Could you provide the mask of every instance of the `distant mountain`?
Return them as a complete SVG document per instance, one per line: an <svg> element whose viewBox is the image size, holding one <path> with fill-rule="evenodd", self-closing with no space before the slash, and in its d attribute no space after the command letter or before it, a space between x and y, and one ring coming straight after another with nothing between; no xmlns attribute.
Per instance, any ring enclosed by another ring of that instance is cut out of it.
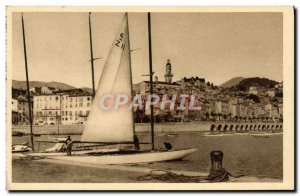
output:
<svg viewBox="0 0 300 196"><path fill-rule="evenodd" d="M245 79L246 78L240 77L237 77L233 78L220 85L220 87L227 88L229 88L233 86L238 85L241 81Z"/></svg>
<svg viewBox="0 0 300 196"><path fill-rule="evenodd" d="M271 80L267 78L264 78L255 77L251 78L246 78L240 81L239 84L236 85L231 87L231 89L243 91L245 91L249 90L249 87L254 86L259 87L270 88L274 88L275 85L279 83L278 82L273 80Z"/></svg>
<svg viewBox="0 0 300 196"><path fill-rule="evenodd" d="M35 81L31 81L29 82L30 88L35 87L40 87L44 86L57 88L61 90L74 89L76 88L72 86L64 83L52 81L53 82L45 82ZM13 80L12 83L12 87L16 89L26 89L26 81L21 81Z"/></svg>

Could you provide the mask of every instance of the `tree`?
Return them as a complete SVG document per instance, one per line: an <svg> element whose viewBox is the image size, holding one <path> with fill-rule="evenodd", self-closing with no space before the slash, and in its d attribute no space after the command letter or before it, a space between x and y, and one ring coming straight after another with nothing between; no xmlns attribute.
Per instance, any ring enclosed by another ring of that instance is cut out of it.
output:
<svg viewBox="0 0 300 196"><path fill-rule="evenodd" d="M222 115L223 114L219 113L217 115L219 118L219 122L220 120Z"/></svg>
<svg viewBox="0 0 300 196"><path fill-rule="evenodd" d="M246 99L250 99L254 101L255 103L259 103L260 101L259 97L257 95L251 94L250 95L246 97Z"/></svg>

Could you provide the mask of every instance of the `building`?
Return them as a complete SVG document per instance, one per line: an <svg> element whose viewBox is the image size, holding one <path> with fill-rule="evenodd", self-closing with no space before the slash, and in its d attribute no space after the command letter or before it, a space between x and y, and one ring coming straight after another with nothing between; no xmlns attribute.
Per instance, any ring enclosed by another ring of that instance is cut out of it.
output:
<svg viewBox="0 0 300 196"><path fill-rule="evenodd" d="M154 81L153 84L153 93L156 94L160 95L165 94L176 94L180 89L180 85L177 83L176 82L170 83L159 81ZM151 94L150 93L150 82L148 81L143 81L139 83L134 85L133 87L136 94L145 95Z"/></svg>
<svg viewBox="0 0 300 196"><path fill-rule="evenodd" d="M50 94L38 95L34 96L34 104L33 108L34 118L34 124L45 125L66 124L64 125L75 124L84 124L87 120L92 102L92 95L89 93L82 90L74 89L75 90L59 91L54 94Z"/></svg>
<svg viewBox="0 0 300 196"><path fill-rule="evenodd" d="M32 94L36 95L43 94L51 94L56 91L58 91L58 89L54 87L51 87L43 86L41 87L34 87L30 88L31 95Z"/></svg>
<svg viewBox="0 0 300 196"><path fill-rule="evenodd" d="M35 95L33 99L33 104L34 102L33 108L34 120L34 124L43 125L53 125L59 123L61 112L61 96L56 94L47 94L43 95Z"/></svg>
<svg viewBox="0 0 300 196"><path fill-rule="evenodd" d="M264 89L261 87L252 86L250 87L249 88L248 94L249 92L249 94L258 95L264 95Z"/></svg>
<svg viewBox="0 0 300 196"><path fill-rule="evenodd" d="M210 107L212 112L218 115L222 114L223 115L230 115L231 113L231 108L229 102L225 100L218 99L218 100L211 101Z"/></svg>
<svg viewBox="0 0 300 196"><path fill-rule="evenodd" d="M12 123L13 125L17 125L19 121L18 105L18 100L13 98L12 99Z"/></svg>
<svg viewBox="0 0 300 196"><path fill-rule="evenodd" d="M182 88L187 89L195 89L199 90L202 89L206 89L204 88L208 85L206 85L205 80L204 78L199 78L197 75L196 77L192 77L188 78L185 77L183 78L179 81L176 82L181 85Z"/></svg>
<svg viewBox="0 0 300 196"><path fill-rule="evenodd" d="M66 95L62 96L62 101L61 118L62 124L85 124L89 115L90 110L92 103L92 95L88 93L79 93L81 94Z"/></svg>
<svg viewBox="0 0 300 196"><path fill-rule="evenodd" d="M276 93L274 89L271 89L266 91L266 95L269 97L275 97L275 93Z"/></svg>
<svg viewBox="0 0 300 196"><path fill-rule="evenodd" d="M172 73L172 66L169 59L167 61L166 68L166 72L164 76L165 78L165 82L168 83L172 83L173 74Z"/></svg>

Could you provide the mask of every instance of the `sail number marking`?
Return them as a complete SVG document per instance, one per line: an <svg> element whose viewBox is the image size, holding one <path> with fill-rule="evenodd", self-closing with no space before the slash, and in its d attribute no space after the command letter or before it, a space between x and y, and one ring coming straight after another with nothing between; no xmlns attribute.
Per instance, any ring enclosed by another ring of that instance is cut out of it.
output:
<svg viewBox="0 0 300 196"><path fill-rule="evenodd" d="M126 44L122 43L124 36L124 34L122 33L120 34L118 39L116 39L116 43L114 44L118 47L122 47L121 48L123 51L125 49L125 45Z"/></svg>

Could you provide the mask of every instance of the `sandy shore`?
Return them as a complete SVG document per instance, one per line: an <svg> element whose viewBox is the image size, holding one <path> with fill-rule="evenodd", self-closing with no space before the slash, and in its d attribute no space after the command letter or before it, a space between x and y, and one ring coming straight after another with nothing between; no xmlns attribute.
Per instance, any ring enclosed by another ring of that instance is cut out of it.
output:
<svg viewBox="0 0 300 196"><path fill-rule="evenodd" d="M13 182L18 183L55 183L79 183L77 182L86 183L134 183L160 182L169 183L173 180L160 180L149 178L150 172L155 171L155 169L147 167L147 165L125 165L121 166L115 165L99 165L91 164L73 163L49 159L32 160L20 159L13 159ZM238 178L231 178L230 182L281 182L281 179L273 178L261 178L249 176L245 176ZM169 170L179 175L190 176L191 178L198 176L203 179L208 175L208 173L202 172L181 171ZM164 170L158 172L159 175L164 174ZM202 179L201 183L207 183L208 181Z"/></svg>

